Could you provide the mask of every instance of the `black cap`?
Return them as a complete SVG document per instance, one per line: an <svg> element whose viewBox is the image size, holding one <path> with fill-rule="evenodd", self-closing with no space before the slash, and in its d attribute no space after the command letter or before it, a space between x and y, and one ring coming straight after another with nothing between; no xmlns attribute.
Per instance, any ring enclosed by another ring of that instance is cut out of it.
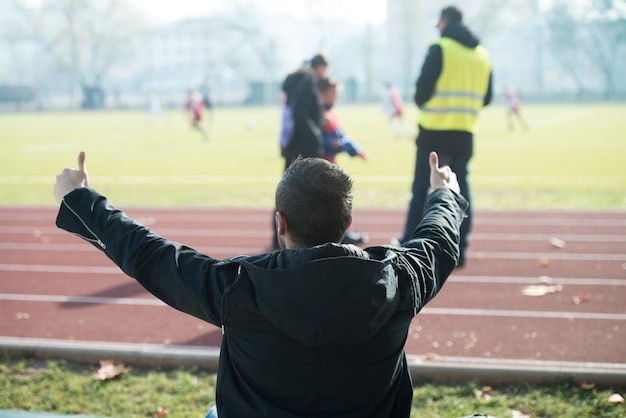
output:
<svg viewBox="0 0 626 418"><path fill-rule="evenodd" d="M441 11L440 19L444 19L450 24L462 22L463 18L462 11L456 6L448 6Z"/></svg>

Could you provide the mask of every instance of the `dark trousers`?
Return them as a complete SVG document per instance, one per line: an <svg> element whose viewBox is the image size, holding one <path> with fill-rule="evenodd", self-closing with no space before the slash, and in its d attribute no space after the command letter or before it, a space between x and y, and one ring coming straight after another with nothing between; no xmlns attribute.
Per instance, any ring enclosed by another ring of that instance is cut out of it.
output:
<svg viewBox="0 0 626 418"><path fill-rule="evenodd" d="M414 177L412 188L412 197L409 207L405 229L400 241L404 242L409 239L418 225L422 218L426 198L430 188L430 170L429 159L430 151L422 150L418 147L416 157ZM471 157L439 154L439 166L449 165L453 172L455 172L460 188L460 193L470 204L466 213L467 217L462 224L460 232L460 250L463 255L469 243L469 234L471 231L472 213L471 196L470 189L467 177L469 172L469 161Z"/></svg>

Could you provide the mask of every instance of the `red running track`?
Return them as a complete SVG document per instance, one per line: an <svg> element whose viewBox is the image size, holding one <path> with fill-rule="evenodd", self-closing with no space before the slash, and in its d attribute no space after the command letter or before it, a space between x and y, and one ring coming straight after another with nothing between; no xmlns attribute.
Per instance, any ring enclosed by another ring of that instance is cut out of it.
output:
<svg viewBox="0 0 626 418"><path fill-rule="evenodd" d="M485 212L475 213L474 230L466 267L455 271L442 291L413 321L406 347L411 361L426 364L464 364L469 366L562 369L572 368L626 373L626 212ZM0 212L0 341L75 342L104 342L192 347L219 346L222 337L219 329L163 305L115 267L104 255L78 238L54 227L56 208L1 207ZM216 258L263 252L270 244L271 210L130 208L127 212L163 236L189 245ZM404 210L355 210L353 226L370 235L370 244L385 244L401 230L405 217ZM539 296L527 296L522 292L528 285L550 285L555 292Z"/></svg>

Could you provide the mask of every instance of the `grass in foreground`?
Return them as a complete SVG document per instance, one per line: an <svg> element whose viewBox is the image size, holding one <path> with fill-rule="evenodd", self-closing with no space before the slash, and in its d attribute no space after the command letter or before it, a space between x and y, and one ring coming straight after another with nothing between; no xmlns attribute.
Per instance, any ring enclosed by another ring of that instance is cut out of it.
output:
<svg viewBox="0 0 626 418"><path fill-rule="evenodd" d="M107 381L96 381L92 377L98 366L70 362L62 360L40 360L2 356L0 360L0 409L20 410L115 417L203 417L207 410L214 402L216 376L200 369L150 369L135 367L132 371ZM532 417L576 417L617 418L626 415L626 404L609 402L609 396L626 388L585 388L565 382L548 386L514 385L494 386L487 399L479 399L475 393L483 388L483 383L473 382L455 385L447 385L423 383L415 386L412 417L459 417L476 413L489 414L500 418L516 416L514 410Z"/></svg>

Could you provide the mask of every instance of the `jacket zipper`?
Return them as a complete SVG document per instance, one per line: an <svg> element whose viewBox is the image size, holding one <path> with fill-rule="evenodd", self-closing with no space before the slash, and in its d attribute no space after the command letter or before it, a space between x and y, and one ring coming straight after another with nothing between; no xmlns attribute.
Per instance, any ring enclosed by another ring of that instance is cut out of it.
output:
<svg viewBox="0 0 626 418"><path fill-rule="evenodd" d="M106 250L106 245L100 239L88 226L76 212L68 205L63 198L62 202L66 208L68 208L79 220L85 228L94 238L89 238L82 235L78 233L73 233L76 235L85 240L90 242L94 242L100 247L104 250Z"/></svg>

